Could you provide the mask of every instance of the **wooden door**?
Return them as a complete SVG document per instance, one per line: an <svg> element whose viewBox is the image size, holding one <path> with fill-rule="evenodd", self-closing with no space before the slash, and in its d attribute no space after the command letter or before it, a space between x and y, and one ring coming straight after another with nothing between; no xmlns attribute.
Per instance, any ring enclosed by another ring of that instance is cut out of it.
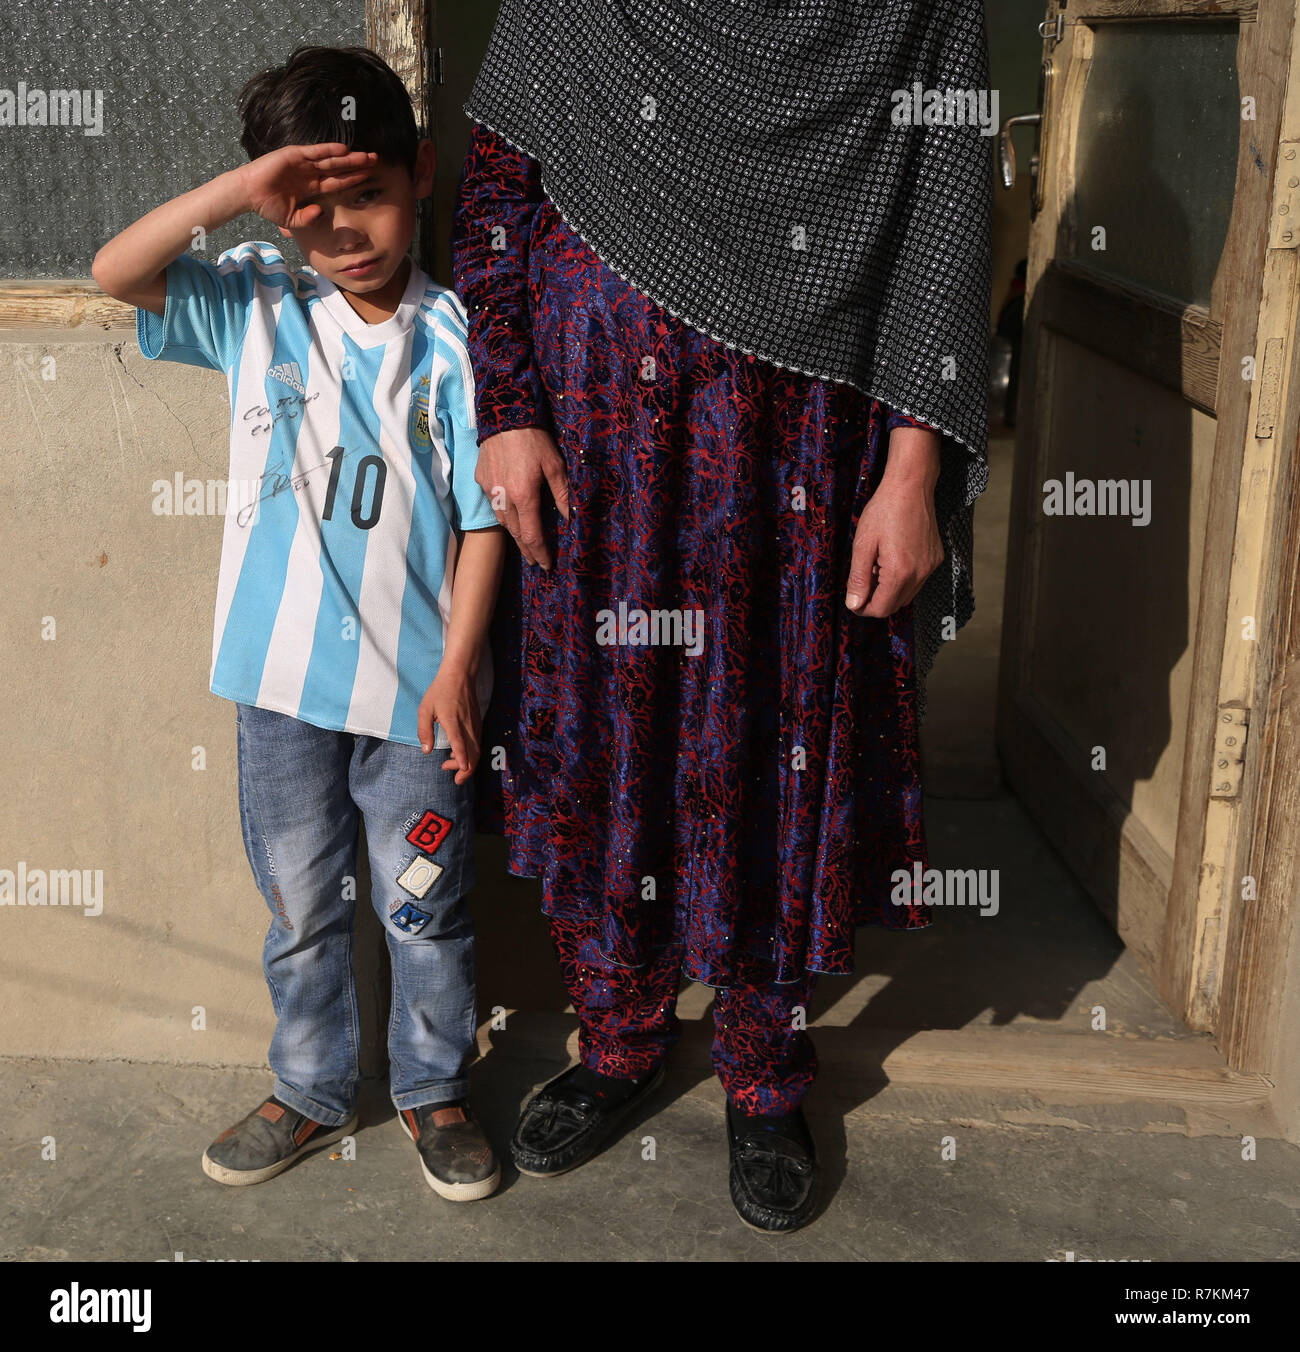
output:
<svg viewBox="0 0 1300 1352"><path fill-rule="evenodd" d="M1256 806L1279 768L1264 757L1259 717L1274 681L1279 578L1285 558L1294 444L1296 247L1300 242L1300 126L1293 0L1049 0L1044 27L1044 71L998 709L998 743L1006 777L1176 1010L1194 1027L1225 1032L1231 1065L1269 1058L1249 1019L1262 1013L1258 983L1277 983L1266 962L1244 962L1254 923L1250 852Z"/></svg>

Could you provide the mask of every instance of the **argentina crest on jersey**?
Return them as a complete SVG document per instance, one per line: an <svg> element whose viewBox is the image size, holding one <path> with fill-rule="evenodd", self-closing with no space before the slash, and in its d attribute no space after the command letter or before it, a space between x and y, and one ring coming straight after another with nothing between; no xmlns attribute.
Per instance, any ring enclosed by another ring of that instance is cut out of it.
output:
<svg viewBox="0 0 1300 1352"><path fill-rule="evenodd" d="M419 450L428 450L431 446L431 437L429 425L429 394L430 380L428 375L421 377L419 385L412 398L408 432L411 444Z"/></svg>

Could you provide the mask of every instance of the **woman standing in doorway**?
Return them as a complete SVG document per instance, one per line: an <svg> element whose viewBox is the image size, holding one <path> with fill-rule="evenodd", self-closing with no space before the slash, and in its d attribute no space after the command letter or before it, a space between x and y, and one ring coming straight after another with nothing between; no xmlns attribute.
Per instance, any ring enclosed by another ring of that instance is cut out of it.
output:
<svg viewBox="0 0 1300 1352"><path fill-rule="evenodd" d="M579 1023L580 1062L529 1100L511 1145L521 1171L550 1177L586 1161L662 1079L681 974L715 987L713 1062L726 1093L731 1197L743 1221L767 1232L798 1229L816 1207L816 1153L800 1104L817 1066L803 1018L817 974L852 972L855 925L915 930L930 923L909 879L925 852L917 735L926 675L936 650L970 615L971 506L987 479L985 401L992 165L979 126L927 115L929 89L988 92L982 6L969 0L911 0L869 7L846 0L505 1L468 109L474 121L453 234L454 284L468 311L480 444L478 478L520 547L494 626L495 694L484 742L505 749L498 776L485 766L483 824L506 831L510 872L543 879L543 907Z"/></svg>

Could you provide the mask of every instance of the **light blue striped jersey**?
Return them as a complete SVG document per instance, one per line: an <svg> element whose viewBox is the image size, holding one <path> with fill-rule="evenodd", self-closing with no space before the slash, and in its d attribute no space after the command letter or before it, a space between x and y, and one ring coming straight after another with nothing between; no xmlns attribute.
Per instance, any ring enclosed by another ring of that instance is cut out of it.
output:
<svg viewBox="0 0 1300 1352"><path fill-rule="evenodd" d="M221 255L215 264L184 254L167 267L165 314L137 311L137 337L143 354L226 372L231 403L230 478L214 624L211 690L221 697L288 714L315 725L417 745L417 708L440 663L455 564L456 529L470 530L499 524L474 476L478 450L465 312L457 296L415 266L395 315L377 324L365 323L330 280L311 269L294 270L274 245L251 241ZM493 671L485 642L478 681L480 709L490 694ZM439 726L436 746L450 744Z"/></svg>

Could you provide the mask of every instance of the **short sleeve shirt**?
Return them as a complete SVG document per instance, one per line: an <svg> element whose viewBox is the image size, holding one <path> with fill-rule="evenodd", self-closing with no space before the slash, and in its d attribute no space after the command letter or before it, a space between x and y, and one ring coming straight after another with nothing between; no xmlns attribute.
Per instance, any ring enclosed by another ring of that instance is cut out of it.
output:
<svg viewBox="0 0 1300 1352"><path fill-rule="evenodd" d="M288 714L315 725L418 746L417 707L440 662L450 609L457 531L497 526L490 503L474 479L478 450L465 312L457 296L414 266L396 313L376 325L364 322L330 280L310 269L293 269L274 245L252 241L221 255L215 264L186 253L167 267L165 313L137 312L137 336L143 355L221 370L227 378L232 413L226 511L212 650L211 690L228 699ZM493 683L486 641L477 680L481 708ZM435 745L449 745L440 726Z"/></svg>

